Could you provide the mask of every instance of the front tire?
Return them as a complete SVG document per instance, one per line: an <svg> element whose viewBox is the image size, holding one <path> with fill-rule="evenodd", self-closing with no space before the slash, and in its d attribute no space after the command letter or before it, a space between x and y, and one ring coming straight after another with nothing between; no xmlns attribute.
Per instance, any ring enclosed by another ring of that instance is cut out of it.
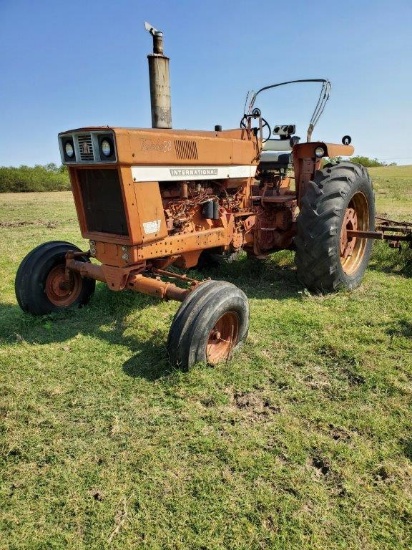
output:
<svg viewBox="0 0 412 550"><path fill-rule="evenodd" d="M249 308L247 298L241 290L231 283L219 281L207 281L196 288L193 292L188 295L175 315L169 334L167 346L170 360L172 365L186 371L199 362L215 365L230 359L234 351L247 336L249 324Z"/></svg>
<svg viewBox="0 0 412 550"><path fill-rule="evenodd" d="M70 251L80 252L79 248L67 242L53 241L39 245L34 249L23 259L16 274L15 287L16 297L19 305L23 311L36 315L43 315L71 307L80 307L87 304L94 292L95 286L95 280L81 277L78 273L70 272L68 281L65 273L65 261L66 253ZM89 261L87 257L82 256L76 259L85 262Z"/></svg>
<svg viewBox="0 0 412 550"><path fill-rule="evenodd" d="M375 218L374 196L371 181L367 171L363 166L348 162L343 162L336 165L330 165L316 173L314 181L309 183L309 187L302 200L300 211L297 221L297 235L295 239L296 251L295 261L299 280L310 290L316 292L328 292L340 289L352 290L360 284L367 266L372 248L372 240L348 235L348 230L373 231Z"/></svg>

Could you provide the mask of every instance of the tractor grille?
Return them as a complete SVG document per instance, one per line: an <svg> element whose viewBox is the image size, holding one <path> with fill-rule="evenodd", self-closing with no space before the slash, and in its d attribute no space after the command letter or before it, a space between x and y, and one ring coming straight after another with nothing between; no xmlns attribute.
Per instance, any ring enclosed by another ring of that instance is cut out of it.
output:
<svg viewBox="0 0 412 550"><path fill-rule="evenodd" d="M114 132L110 129L104 128L90 131L83 129L73 131L65 132L59 134L59 142L62 164L93 164L101 162L108 163L117 163L116 141ZM108 151L106 141L110 147L110 151ZM105 151L101 150L104 143Z"/></svg>
<svg viewBox="0 0 412 550"><path fill-rule="evenodd" d="M80 153L80 157L81 161L94 161L93 147L91 134L87 134L83 135L78 135L78 142Z"/></svg>
<svg viewBox="0 0 412 550"><path fill-rule="evenodd" d="M86 221L87 229L90 232L99 232L120 235L128 235L128 231L119 177L117 170L107 169L78 169L77 173Z"/></svg>
<svg viewBox="0 0 412 550"><path fill-rule="evenodd" d="M195 141L175 140L174 144L175 146L176 155L178 159L198 159L197 145Z"/></svg>

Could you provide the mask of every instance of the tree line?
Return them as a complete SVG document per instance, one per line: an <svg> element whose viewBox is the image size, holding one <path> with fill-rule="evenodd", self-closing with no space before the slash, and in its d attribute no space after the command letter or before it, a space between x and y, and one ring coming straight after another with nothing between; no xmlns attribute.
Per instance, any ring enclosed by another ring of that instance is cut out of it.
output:
<svg viewBox="0 0 412 550"><path fill-rule="evenodd" d="M0 167L0 192L37 192L70 190L70 183L67 168L64 166L58 166L52 162L46 165L36 165L33 167L22 165L19 167Z"/></svg>
<svg viewBox="0 0 412 550"><path fill-rule="evenodd" d="M67 169L65 165L58 166L54 163L50 163L45 165L36 165L33 167L22 165L19 167L0 167L0 192L31 192L54 191L70 190L70 183ZM367 167L387 166L387 164L376 159L362 156L354 156L349 160ZM334 161L342 160L339 156L334 159Z"/></svg>
<svg viewBox="0 0 412 550"><path fill-rule="evenodd" d="M396 166L395 162L388 164L384 162L380 161L376 158L370 158L365 156L361 156L357 155L350 158L349 160L354 163L362 165L368 168L373 167ZM341 161L344 159L341 157L335 157L330 160L337 161Z"/></svg>

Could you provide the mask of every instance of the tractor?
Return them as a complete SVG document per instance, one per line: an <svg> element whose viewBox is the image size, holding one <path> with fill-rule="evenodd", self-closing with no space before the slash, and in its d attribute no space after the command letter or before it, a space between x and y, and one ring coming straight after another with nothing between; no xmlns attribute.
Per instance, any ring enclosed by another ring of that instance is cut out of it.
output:
<svg viewBox="0 0 412 550"><path fill-rule="evenodd" d="M153 53L148 56L152 115L152 128L85 127L61 132L58 137L62 163L67 166L82 237L88 240L88 250L81 250L69 242L54 241L41 244L24 258L17 271L15 286L18 303L26 313L41 315L87 304L93 294L96 281L103 281L112 291L131 290L181 302L171 325L167 345L171 365L186 370L199 361L213 365L227 360L247 336L249 321L248 299L242 291L230 282L212 280L200 281L189 278L184 271L197 265L209 255L226 257L243 249L250 257L261 258L279 250L294 249L298 278L309 290L318 293L355 288L360 284L370 256L375 220L374 196L371 181L365 167L349 162L331 163L326 159L352 155L354 150L349 136L344 136L341 145L312 140L312 133L329 97L330 83L325 79L298 80L266 86L248 96L238 128L226 130L217 125L210 132L172 129L169 78L169 59L163 54L163 34L150 25L145 24L153 39ZM313 83L322 89L304 141L297 136L295 123L274 123L256 106L263 94L280 86Z"/></svg>

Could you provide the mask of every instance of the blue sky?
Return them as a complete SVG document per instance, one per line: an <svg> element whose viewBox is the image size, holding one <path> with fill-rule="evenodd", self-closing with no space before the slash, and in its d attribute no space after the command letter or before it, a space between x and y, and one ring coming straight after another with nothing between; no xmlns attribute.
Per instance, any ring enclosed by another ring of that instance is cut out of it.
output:
<svg viewBox="0 0 412 550"><path fill-rule="evenodd" d="M351 134L356 153L400 164L412 164L412 2L408 0L344 1L202 0L0 0L0 165L10 166L59 163L57 132L83 126L100 125L147 127L151 126L147 59L152 47L151 36L143 29L145 20L164 32L165 52L171 59L172 115L174 128L211 129L218 123L225 128L237 127L242 115L246 92L275 82L303 78L329 78L332 83L332 95L312 138L339 143L343 135ZM317 87L305 86L271 95L261 113L272 123L298 123L297 134L303 137L316 99Z"/></svg>

